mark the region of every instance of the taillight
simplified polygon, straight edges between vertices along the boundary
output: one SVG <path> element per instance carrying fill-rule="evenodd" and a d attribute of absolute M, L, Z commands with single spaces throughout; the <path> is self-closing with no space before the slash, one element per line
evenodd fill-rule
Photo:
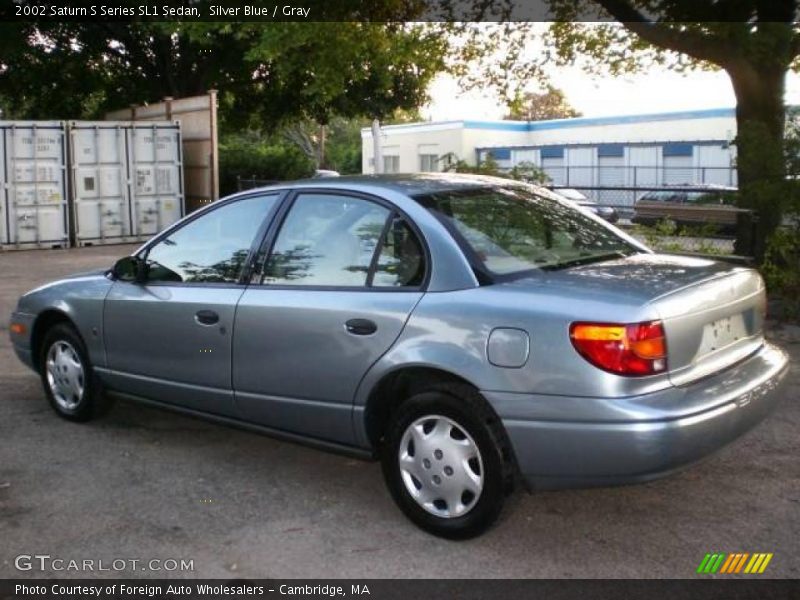
<path fill-rule="evenodd" d="M 642 323 L 632 324 L 591 323 L 582 322 L 573 323 L 570 328 L 570 338 L 575 348 L 587 361 L 604 370 L 623 376 L 641 376 L 659 373 L 667 370 L 667 352 L 665 334 L 660 320 Z"/>

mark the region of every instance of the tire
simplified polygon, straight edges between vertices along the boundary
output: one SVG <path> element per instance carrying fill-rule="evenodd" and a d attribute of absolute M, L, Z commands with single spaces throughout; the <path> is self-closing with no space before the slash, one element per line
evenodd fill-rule
<path fill-rule="evenodd" d="M 506 494 L 512 490 L 514 478 L 513 460 L 506 434 L 498 418 L 478 392 L 465 385 L 452 384 L 436 386 L 413 396 L 402 403 L 391 417 L 382 447 L 381 458 L 384 477 L 393 499 L 408 518 L 421 528 L 435 535 L 454 540 L 471 538 L 482 534 L 496 521 L 502 509 Z"/>
<path fill-rule="evenodd" d="M 51 327 L 44 336 L 39 359 L 39 371 L 46 396 L 51 406 L 59 416 L 70 421 L 83 422 L 88 421 L 105 413 L 110 406 L 110 402 L 103 392 L 99 381 L 93 371 L 84 342 L 71 324 L 61 322 Z"/>

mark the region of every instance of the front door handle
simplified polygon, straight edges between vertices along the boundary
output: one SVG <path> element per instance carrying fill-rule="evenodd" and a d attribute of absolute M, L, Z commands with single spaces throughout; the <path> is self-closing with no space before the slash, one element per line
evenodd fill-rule
<path fill-rule="evenodd" d="M 377 331 L 377 326 L 372 320 L 357 318 L 348 320 L 345 324 L 346 331 L 354 335 L 371 335 Z"/>
<path fill-rule="evenodd" d="M 219 315 L 215 311 L 209 310 L 202 310 L 195 313 L 195 318 L 196 322 L 202 325 L 212 325 L 216 324 L 219 320 Z"/>

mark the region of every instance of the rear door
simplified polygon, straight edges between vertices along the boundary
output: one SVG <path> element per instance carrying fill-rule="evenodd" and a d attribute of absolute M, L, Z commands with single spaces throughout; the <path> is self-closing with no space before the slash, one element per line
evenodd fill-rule
<path fill-rule="evenodd" d="M 353 442 L 352 404 L 355 391 L 367 369 L 397 340 L 412 310 L 422 296 L 428 269 L 426 255 L 420 236 L 404 217 L 378 199 L 327 191 L 300 191 L 285 211 L 280 227 L 271 237 L 270 250 L 264 264 L 240 300 L 236 315 L 233 351 L 235 402 L 241 417 L 275 428 L 342 443 Z"/>

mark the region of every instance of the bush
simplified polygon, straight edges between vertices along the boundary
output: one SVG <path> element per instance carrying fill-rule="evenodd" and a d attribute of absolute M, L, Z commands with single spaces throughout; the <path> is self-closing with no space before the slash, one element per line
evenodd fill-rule
<path fill-rule="evenodd" d="M 774 200 L 781 203 L 782 222 L 768 239 L 761 270 L 776 310 L 770 315 L 780 320 L 800 321 L 800 117 L 794 110 L 789 110 L 785 141 L 785 168 L 787 176 Z"/>
<path fill-rule="evenodd" d="M 779 314 L 771 315 L 781 320 L 787 320 L 796 321 L 800 320 L 800 226 L 794 225 L 779 228 L 771 237 L 768 243 L 762 270 L 768 289 L 773 295 L 779 298 Z"/>
<path fill-rule="evenodd" d="M 311 176 L 314 171 L 314 165 L 299 149 L 285 142 L 266 139 L 254 134 L 238 134 L 225 137 L 219 144 L 219 164 L 220 192 L 222 196 L 238 191 L 237 177 L 270 181 L 280 181 L 291 180 Z"/>
<path fill-rule="evenodd" d="M 550 184 L 550 178 L 542 169 L 530 162 L 524 161 L 510 169 L 506 170 L 500 168 L 496 160 L 489 154 L 476 166 L 469 165 L 466 161 L 460 159 L 453 153 L 448 153 L 439 158 L 444 172 L 449 172 L 479 174 L 504 178 L 542 185 Z"/>

